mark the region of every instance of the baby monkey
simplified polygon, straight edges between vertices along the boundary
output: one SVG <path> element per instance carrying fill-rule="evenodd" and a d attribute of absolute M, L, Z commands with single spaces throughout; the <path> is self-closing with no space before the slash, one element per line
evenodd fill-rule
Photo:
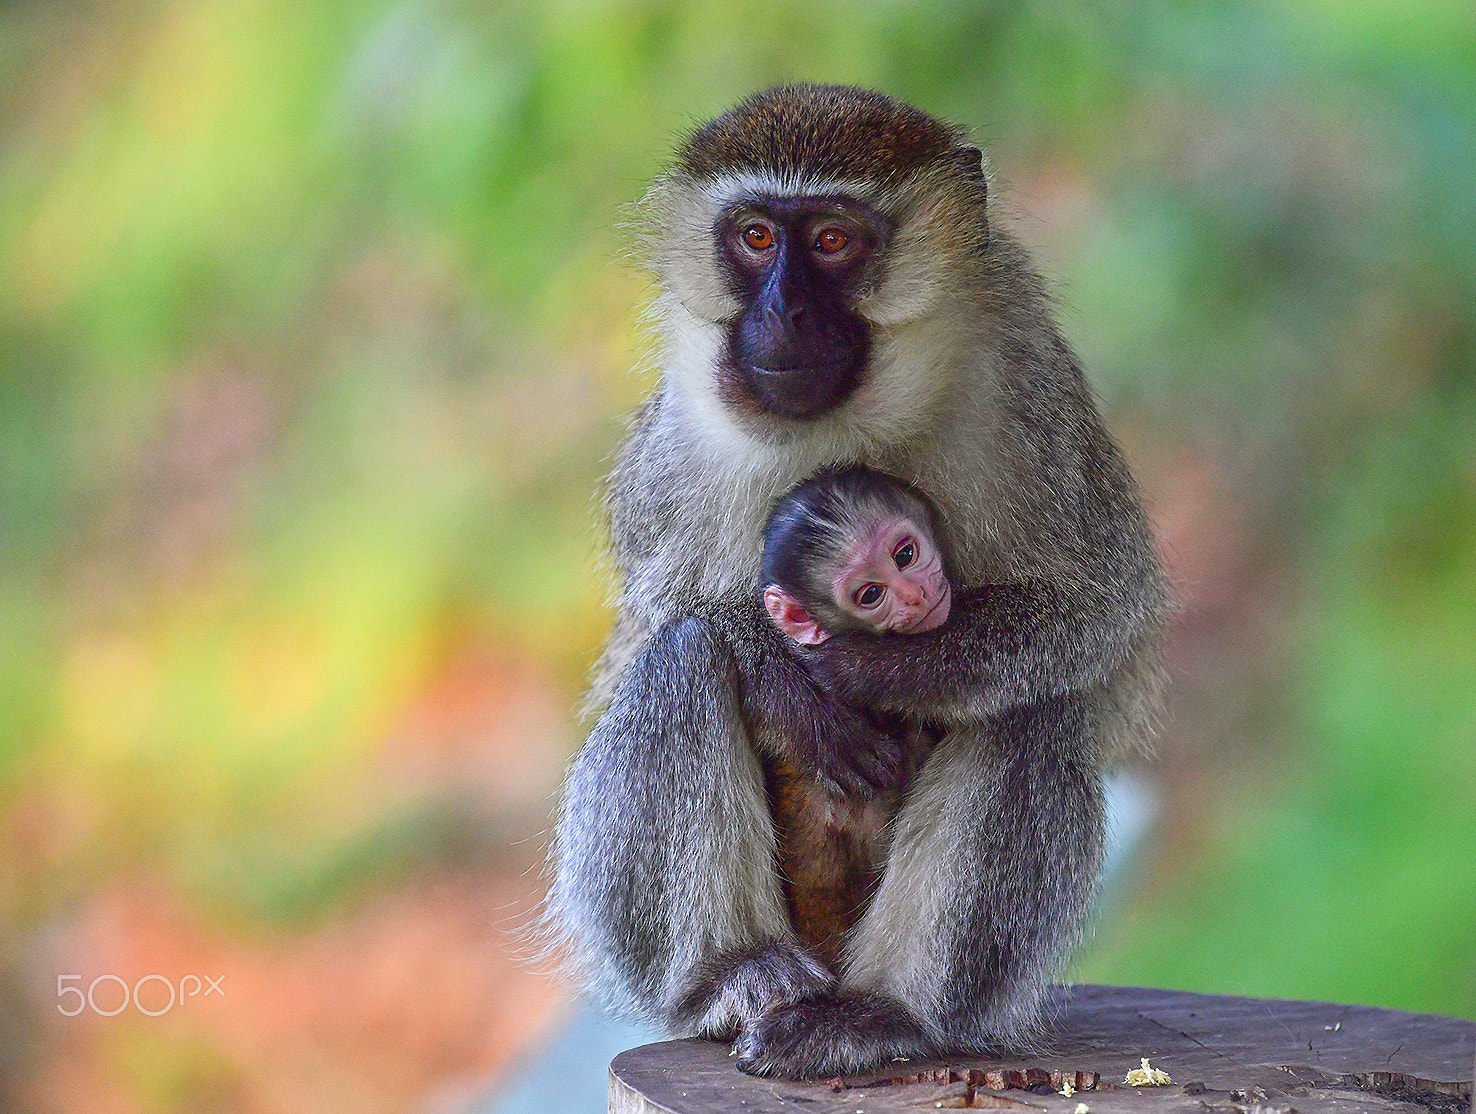
<path fill-rule="evenodd" d="M 932 509 L 914 489 L 889 475 L 860 465 L 824 469 L 783 496 L 772 509 L 764 532 L 764 604 L 775 625 L 798 646 L 815 646 L 842 632 L 859 631 L 880 635 L 924 632 L 941 626 L 948 617 L 953 592 L 935 535 Z M 782 756 L 770 756 L 765 764 L 768 797 L 776 828 L 782 885 L 795 932 L 822 961 L 839 971 L 843 942 L 872 896 L 885 855 L 889 826 L 906 786 L 939 736 L 927 726 L 892 717 L 895 734 L 904 741 L 898 779 L 892 788 L 872 797 L 837 796 Z"/>
<path fill-rule="evenodd" d="M 860 630 L 876 634 L 925 632 L 941 626 L 948 617 L 953 593 L 935 537 L 932 511 L 921 495 L 896 478 L 862 465 L 824 469 L 780 498 L 771 511 L 765 528 L 763 566 L 765 608 L 777 627 L 799 645 L 819 645 L 835 633 Z"/>

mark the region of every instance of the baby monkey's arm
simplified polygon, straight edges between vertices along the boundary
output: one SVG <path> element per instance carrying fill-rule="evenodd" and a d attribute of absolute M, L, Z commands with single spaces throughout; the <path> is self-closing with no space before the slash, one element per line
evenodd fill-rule
<path fill-rule="evenodd" d="M 772 624 L 766 611 L 755 601 L 742 607 L 714 608 L 709 616 L 732 648 L 739 675 L 738 687 L 742 714 L 760 748 L 789 761 L 833 795 L 867 798 L 894 788 L 900 779 L 908 744 L 896 720 L 887 721 L 821 688 L 810 674 L 793 645 Z"/>

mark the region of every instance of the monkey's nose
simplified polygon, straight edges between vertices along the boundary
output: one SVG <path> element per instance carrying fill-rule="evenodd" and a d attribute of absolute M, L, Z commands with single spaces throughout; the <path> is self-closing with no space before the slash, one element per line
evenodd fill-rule
<path fill-rule="evenodd" d="M 894 591 L 903 603 L 913 606 L 917 606 L 926 601 L 927 595 L 925 587 L 914 583 L 906 578 L 900 578 L 898 583 L 894 586 Z"/>

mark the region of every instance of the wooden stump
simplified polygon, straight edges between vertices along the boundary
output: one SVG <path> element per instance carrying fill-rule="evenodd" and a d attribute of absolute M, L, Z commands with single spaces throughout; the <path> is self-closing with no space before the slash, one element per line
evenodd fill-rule
<path fill-rule="evenodd" d="M 614 1114 L 707 1114 L 714 1111 L 743 1111 L 747 1114 L 880 1114 L 958 1108 L 1074 1113 L 1083 1103 L 1091 1114 L 1137 1111 L 1230 1114 L 1339 1114 L 1434 1111 L 1440 1114 L 1463 1114 L 1470 1108 L 1476 1025 L 1469 1021 L 1372 1007 L 1218 996 L 1122 987 L 1078 986 L 1059 990 L 1061 1012 L 1044 1055 L 998 1059 L 965 1057 L 923 1062 L 895 1062 L 886 1070 L 859 1077 L 809 1082 L 761 1079 L 739 1073 L 724 1044 L 689 1039 L 648 1045 L 622 1053 L 611 1063 L 609 1110 Z M 1172 1080 L 1161 1086 L 1127 1086 L 1124 1078 L 1146 1058 Z"/>

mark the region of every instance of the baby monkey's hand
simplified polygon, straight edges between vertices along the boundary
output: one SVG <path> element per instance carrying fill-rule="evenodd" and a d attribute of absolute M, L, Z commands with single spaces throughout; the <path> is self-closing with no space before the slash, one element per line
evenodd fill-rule
<path fill-rule="evenodd" d="M 909 739 L 900 724 L 888 723 L 862 709 L 814 690 L 819 703 L 813 715 L 814 729 L 803 742 L 796 736 L 798 758 L 803 769 L 831 796 L 867 799 L 897 788 L 903 778 Z"/>

